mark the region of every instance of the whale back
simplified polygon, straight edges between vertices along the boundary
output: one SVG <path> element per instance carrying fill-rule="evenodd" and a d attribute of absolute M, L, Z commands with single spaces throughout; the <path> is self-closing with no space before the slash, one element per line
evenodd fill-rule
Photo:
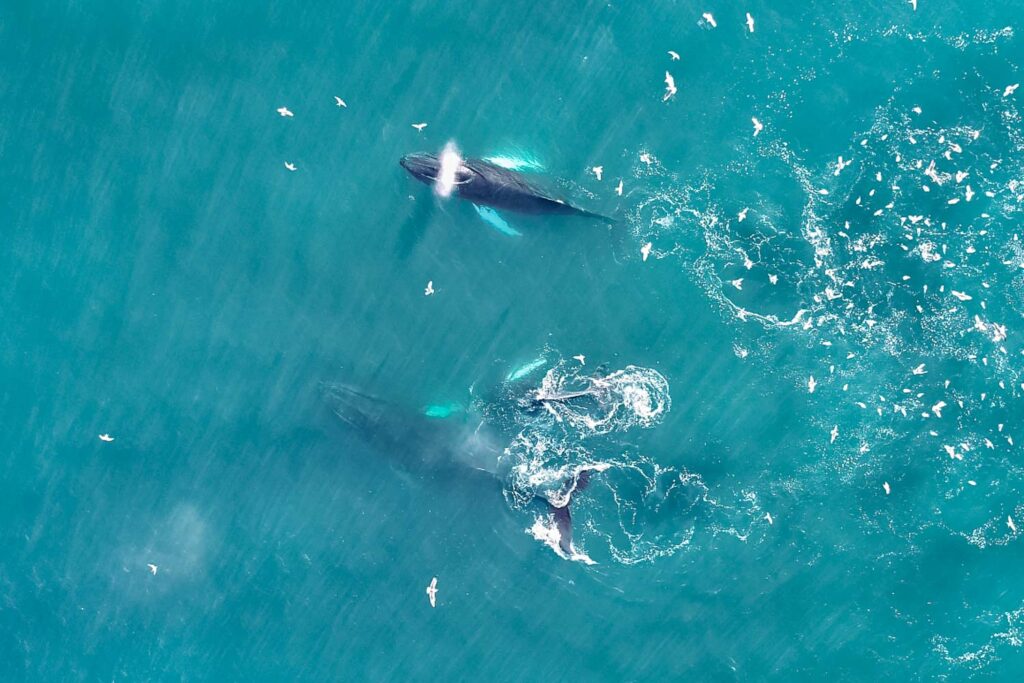
<path fill-rule="evenodd" d="M 501 452 L 491 431 L 478 417 L 463 410 L 442 416 L 432 411 L 416 412 L 366 393 L 358 388 L 343 384 L 333 384 L 323 387 L 324 393 L 333 411 L 352 432 L 379 453 L 399 455 L 407 468 L 425 467 L 431 469 L 442 469 L 452 466 L 467 467 L 497 475 Z"/>
<path fill-rule="evenodd" d="M 459 197 L 475 203 L 523 213 L 598 216 L 577 208 L 556 197 L 549 191 L 529 181 L 521 174 L 485 161 L 474 159 L 463 161 L 463 167 L 470 172 L 470 177 L 457 185 L 456 191 Z"/>

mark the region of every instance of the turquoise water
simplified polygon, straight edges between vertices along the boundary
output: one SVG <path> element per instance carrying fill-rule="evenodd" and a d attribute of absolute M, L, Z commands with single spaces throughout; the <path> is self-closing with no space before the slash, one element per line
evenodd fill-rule
<path fill-rule="evenodd" d="M 1021 455 L 1024 151 L 1019 104 L 1022 48 L 1015 3 L 891 2 L 501 2 L 435 3 L 7 3 L 0 11 L 0 205 L 4 206 L 0 338 L 0 673 L 4 680 L 824 680 L 1017 680 L 1024 674 L 1024 587 L 1020 583 L 1024 502 Z M 555 217 L 499 216 L 521 236 L 504 235 L 465 202 L 437 200 L 397 165 L 406 152 L 436 152 L 453 139 L 466 155 L 520 158 L 573 203 L 623 219 L 617 227 Z M 393 403 L 395 416 L 462 422 L 462 407 L 486 416 L 501 437 L 505 470 L 499 479 L 423 462 L 421 444 L 383 449 L 334 416 L 322 388 L 350 383 Z M 574 543 L 593 563 L 564 558 L 542 540 L 548 513 L 531 498 L 582 466 L 605 466 L 573 500 Z M 529 412 L 514 406 L 543 382 L 585 385 L 588 377 L 615 378 L 610 402 Z M 438 577 L 437 608 L 431 609 L 423 589 Z M 664 101 L 666 69 L 679 90 Z"/>

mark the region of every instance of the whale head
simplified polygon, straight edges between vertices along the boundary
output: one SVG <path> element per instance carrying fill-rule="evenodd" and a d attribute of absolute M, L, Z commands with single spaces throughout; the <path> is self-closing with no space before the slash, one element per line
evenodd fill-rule
<path fill-rule="evenodd" d="M 410 174 L 418 180 L 427 184 L 433 184 L 439 176 L 440 170 L 440 160 L 435 156 L 430 154 L 420 153 L 405 155 L 401 158 L 400 163 Z"/>

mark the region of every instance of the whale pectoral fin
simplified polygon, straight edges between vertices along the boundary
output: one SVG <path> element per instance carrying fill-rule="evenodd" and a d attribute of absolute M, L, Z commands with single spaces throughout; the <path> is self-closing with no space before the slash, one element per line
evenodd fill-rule
<path fill-rule="evenodd" d="M 521 233 L 510 226 L 507 221 L 498 214 L 494 209 L 474 204 L 474 207 L 482 219 L 501 233 L 507 236 L 514 237 L 521 236 Z"/>

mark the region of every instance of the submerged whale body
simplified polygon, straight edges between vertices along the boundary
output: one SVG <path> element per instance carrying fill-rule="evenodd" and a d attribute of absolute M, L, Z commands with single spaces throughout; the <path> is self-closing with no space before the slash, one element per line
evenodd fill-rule
<path fill-rule="evenodd" d="M 614 223 L 614 219 L 573 206 L 553 196 L 545 190 L 531 183 L 521 174 L 486 161 L 475 159 L 464 159 L 455 172 L 453 194 L 477 205 L 528 214 L 541 214 L 579 216 Z M 435 185 L 440 177 L 441 163 L 437 156 L 430 154 L 418 153 L 403 156 L 399 163 L 415 178 L 428 185 Z"/>
<path fill-rule="evenodd" d="M 500 436 L 481 416 L 457 406 L 432 406 L 421 412 L 411 411 L 367 393 L 356 387 L 344 384 L 334 384 L 321 387 L 333 411 L 349 429 L 377 451 L 414 458 L 412 465 L 442 472 L 456 465 L 485 472 L 502 481 L 509 476 L 503 462 Z M 571 518 L 569 508 L 573 493 L 583 490 L 589 482 L 590 471 L 581 470 L 564 482 L 555 505 L 543 498 L 538 498 L 552 516 L 559 532 L 559 546 L 566 555 L 573 555 Z"/>

